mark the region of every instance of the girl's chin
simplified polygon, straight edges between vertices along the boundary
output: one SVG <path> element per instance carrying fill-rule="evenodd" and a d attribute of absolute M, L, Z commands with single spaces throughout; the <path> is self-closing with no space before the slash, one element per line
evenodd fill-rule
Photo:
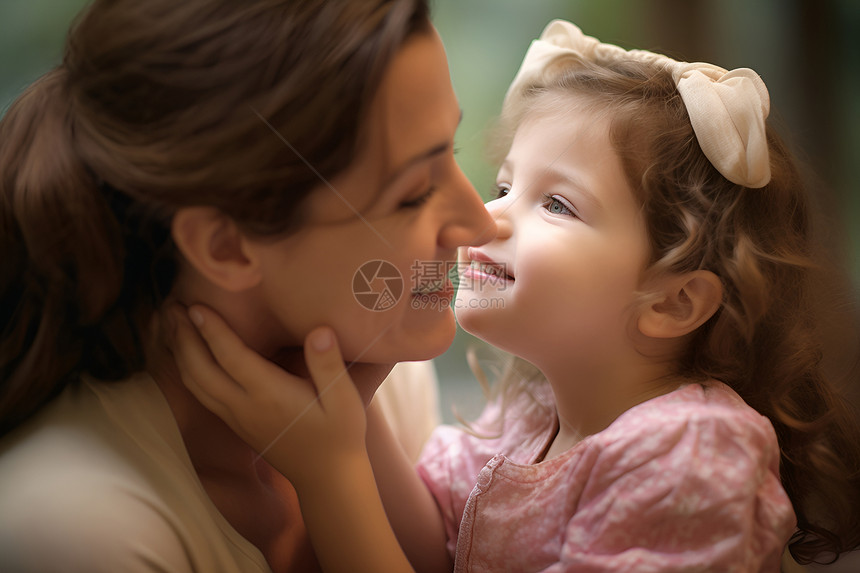
<path fill-rule="evenodd" d="M 487 312 L 480 309 L 470 308 L 461 305 L 455 312 L 457 322 L 461 328 L 470 334 L 489 342 L 487 338 L 492 336 L 492 330 L 487 323 Z"/>
<path fill-rule="evenodd" d="M 511 332 L 511 329 L 498 323 L 491 324 L 489 314 L 480 310 L 470 309 L 462 312 L 458 311 L 457 316 L 459 326 L 466 332 L 486 343 L 509 354 L 519 356 L 522 343 L 521 332 Z"/>

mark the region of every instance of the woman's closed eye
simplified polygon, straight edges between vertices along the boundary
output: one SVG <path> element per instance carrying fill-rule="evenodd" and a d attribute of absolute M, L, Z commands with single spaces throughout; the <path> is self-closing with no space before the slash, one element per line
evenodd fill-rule
<path fill-rule="evenodd" d="M 420 207 L 426 203 L 437 189 L 437 186 L 433 185 L 420 195 L 412 199 L 402 201 L 399 207 L 406 209 L 415 209 Z"/>
<path fill-rule="evenodd" d="M 552 214 L 556 215 L 569 216 L 579 218 L 572 204 L 563 197 L 556 195 L 544 195 L 544 200 L 542 204 L 542 207 Z"/>
<path fill-rule="evenodd" d="M 402 200 L 399 204 L 400 209 L 417 209 L 427 203 L 440 186 L 444 187 L 446 179 L 449 175 L 452 167 L 456 168 L 456 162 L 455 155 L 459 152 L 459 148 L 452 148 L 448 146 L 442 146 L 438 151 L 433 153 L 432 161 L 428 162 L 420 169 L 415 170 L 416 176 L 421 180 L 415 179 L 410 187 L 415 190 L 424 187 L 424 192 L 411 198 Z"/>

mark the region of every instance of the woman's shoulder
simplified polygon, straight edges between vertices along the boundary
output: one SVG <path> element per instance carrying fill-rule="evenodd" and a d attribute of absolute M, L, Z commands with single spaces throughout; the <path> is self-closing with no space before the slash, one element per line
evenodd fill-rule
<path fill-rule="evenodd" d="M 42 443 L 29 447 L 26 455 L 0 456 L 0 571 L 70 571 L 149 571 L 140 560 L 142 548 L 160 547 L 157 558 L 170 566 L 163 570 L 186 571 L 178 566 L 186 560 L 182 543 L 172 530 L 158 501 L 144 481 L 130 478 L 125 468 L 86 449 L 92 445 L 77 448 L 66 441 L 47 439 Z"/>
<path fill-rule="evenodd" d="M 174 532 L 169 501 L 157 473 L 182 471 L 182 464 L 170 470 L 172 446 L 163 441 L 163 429 L 156 429 L 160 417 L 170 413 L 160 411 L 156 387 L 141 379 L 133 379 L 116 385 L 85 380 L 68 388 L 38 414 L 0 439 L 0 570 L 31 571 L 79 571 L 136 570 L 140 549 L 146 547 L 160 547 L 158 559 L 171 566 L 167 570 L 184 571 L 176 566 L 186 559 L 181 542 Z M 152 416 L 156 419 L 135 430 L 147 416 Z"/>
<path fill-rule="evenodd" d="M 83 378 L 70 385 L 34 416 L 0 438 L 0 472 L 7 476 L 40 471 L 52 475 L 50 469 L 59 468 L 62 475 L 101 475 L 106 468 L 113 475 L 128 474 L 134 466 L 151 456 L 163 456 L 165 452 L 181 450 L 182 442 L 169 406 L 155 383 L 148 375 L 140 374 L 119 382 L 104 382 Z"/>

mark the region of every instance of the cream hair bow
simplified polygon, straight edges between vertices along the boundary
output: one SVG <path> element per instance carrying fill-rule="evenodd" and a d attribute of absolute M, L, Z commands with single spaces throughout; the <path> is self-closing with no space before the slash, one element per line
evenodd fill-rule
<path fill-rule="evenodd" d="M 746 67 L 729 71 L 711 64 L 679 62 L 661 54 L 640 50 L 626 50 L 614 45 L 602 43 L 595 38 L 583 34 L 578 27 L 567 21 L 555 20 L 546 27 L 538 40 L 533 41 L 505 98 L 505 107 L 521 96 L 526 88 L 539 82 L 549 64 L 562 54 L 575 53 L 586 59 L 597 63 L 628 59 L 650 62 L 671 71 L 688 112 L 694 132 L 704 154 L 721 174 L 732 182 L 752 188 L 764 187 L 770 180 L 769 154 L 765 130 L 765 120 L 769 113 L 769 96 L 765 84 L 756 72 Z"/>

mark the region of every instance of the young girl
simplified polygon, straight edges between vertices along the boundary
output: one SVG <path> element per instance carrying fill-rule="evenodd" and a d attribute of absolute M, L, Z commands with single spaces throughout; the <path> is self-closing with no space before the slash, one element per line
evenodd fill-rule
<path fill-rule="evenodd" d="M 762 81 L 753 71 L 679 62 L 651 52 L 623 50 L 583 35 L 574 25 L 556 20 L 531 47 L 504 103 L 503 122 L 513 134 L 497 177 L 498 197 L 488 204 L 499 231 L 492 243 L 460 252 L 467 267 L 456 303 L 463 328 L 527 362 L 515 362 L 484 414 L 469 430 L 439 427 L 422 454 L 417 470 L 438 504 L 456 571 L 778 571 L 786 543 L 797 560 L 829 559 L 860 544 L 860 448 L 855 420 L 824 374 L 809 290 L 813 252 L 807 195 L 789 152 L 766 124 L 770 99 Z M 236 345 L 215 315 L 199 307 L 190 311 L 223 367 L 192 365 L 204 352 L 184 326 L 177 330 L 178 355 L 187 355 L 186 382 L 203 401 L 230 422 L 278 468 L 302 480 L 299 496 L 306 514 L 329 515 L 318 522 L 322 536 L 348 535 L 351 526 L 335 519 L 339 503 L 349 505 L 351 475 L 339 471 L 372 450 L 376 421 L 370 413 L 368 445 L 361 440 L 364 420 L 327 331 L 320 329 L 304 348 L 315 385 L 298 405 L 283 397 L 279 385 L 302 385 Z M 353 433 L 353 449 L 332 453 L 331 443 L 345 444 Z M 489 296 L 503 301 L 502 305 L 469 304 Z M 296 466 L 296 450 L 306 455 L 303 467 Z"/>

